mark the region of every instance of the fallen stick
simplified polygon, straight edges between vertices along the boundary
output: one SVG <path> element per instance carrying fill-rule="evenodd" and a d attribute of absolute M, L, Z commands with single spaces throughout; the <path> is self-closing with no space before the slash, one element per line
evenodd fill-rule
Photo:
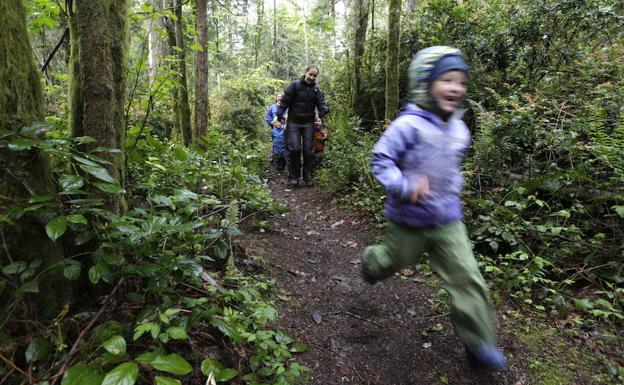
<path fill-rule="evenodd" d="M 98 311 L 91 319 L 86 326 L 82 329 L 80 333 L 76 339 L 57 374 L 53 376 L 53 380 L 51 385 L 55 385 L 59 379 L 65 372 L 69 363 L 70 358 L 77 353 L 79 346 L 80 341 L 81 341 L 97 320 L 102 314 L 114 296 L 117 291 L 124 281 L 123 277 L 106 298 L 102 306 Z"/>

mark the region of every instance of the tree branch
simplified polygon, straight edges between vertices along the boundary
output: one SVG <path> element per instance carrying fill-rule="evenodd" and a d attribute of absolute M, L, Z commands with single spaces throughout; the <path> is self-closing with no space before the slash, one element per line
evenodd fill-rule
<path fill-rule="evenodd" d="M 45 73 L 47 67 L 54 56 L 66 38 L 69 34 L 69 28 L 66 28 L 62 36 L 59 41 L 50 54 L 48 58 L 41 68 L 41 71 Z"/>

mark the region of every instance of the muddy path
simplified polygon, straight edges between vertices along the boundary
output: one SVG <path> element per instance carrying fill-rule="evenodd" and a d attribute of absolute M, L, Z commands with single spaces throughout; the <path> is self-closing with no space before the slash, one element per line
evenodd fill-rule
<path fill-rule="evenodd" d="M 498 331 L 501 347 L 510 358 L 511 370 L 503 374 L 494 374 L 474 368 L 467 361 L 449 320 L 436 297 L 440 286 L 435 286 L 435 279 L 426 273 L 411 271 L 373 286 L 365 284 L 360 277 L 360 254 L 365 246 L 375 241 L 382 231 L 369 225 L 366 220 L 340 208 L 321 187 L 288 189 L 280 178 L 271 182 L 272 196 L 291 210 L 271 219 L 269 228 L 263 231 L 248 229 L 241 242 L 248 255 L 261 255 L 265 257 L 269 271 L 277 283 L 277 298 L 280 314 L 279 324 L 308 346 L 308 351 L 297 356 L 301 362 L 312 369 L 309 383 L 317 385 L 348 384 L 420 385 L 445 384 L 523 384 L 522 376 L 513 359 L 515 347 L 513 340 L 502 331 Z"/>

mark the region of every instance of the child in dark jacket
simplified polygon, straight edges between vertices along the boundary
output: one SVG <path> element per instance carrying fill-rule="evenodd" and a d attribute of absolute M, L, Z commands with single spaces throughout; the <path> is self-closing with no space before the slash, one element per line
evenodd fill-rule
<path fill-rule="evenodd" d="M 459 50 L 449 47 L 435 46 L 419 51 L 412 61 L 409 70 L 409 85 L 411 101 L 385 131 L 374 148 L 371 162 L 373 173 L 386 190 L 385 216 L 389 223 L 384 243 L 367 247 L 363 253 L 363 278 L 371 284 L 388 277 L 406 266 L 418 263 L 423 253 L 428 253 L 432 270 L 439 274 L 452 300 L 451 318 L 458 336 L 466 349 L 469 359 L 480 366 L 497 371 L 507 370 L 507 359 L 496 345 L 495 334 L 495 315 L 486 284 L 478 268 L 464 224 L 460 196 L 464 182 L 461 170 L 461 161 L 470 142 L 470 134 L 461 118 L 462 112 L 461 105 L 467 91 L 468 69 Z"/>

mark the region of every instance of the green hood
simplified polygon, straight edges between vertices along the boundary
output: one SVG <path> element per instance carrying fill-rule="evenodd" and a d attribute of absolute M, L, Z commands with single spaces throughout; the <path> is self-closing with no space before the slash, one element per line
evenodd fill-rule
<path fill-rule="evenodd" d="M 435 104 L 429 94 L 429 76 L 436 63 L 443 57 L 450 55 L 455 55 L 462 56 L 460 50 L 456 48 L 445 46 L 432 46 L 418 51 L 412 60 L 408 72 L 409 88 L 410 99 L 423 108 L 433 111 L 435 108 Z"/>

